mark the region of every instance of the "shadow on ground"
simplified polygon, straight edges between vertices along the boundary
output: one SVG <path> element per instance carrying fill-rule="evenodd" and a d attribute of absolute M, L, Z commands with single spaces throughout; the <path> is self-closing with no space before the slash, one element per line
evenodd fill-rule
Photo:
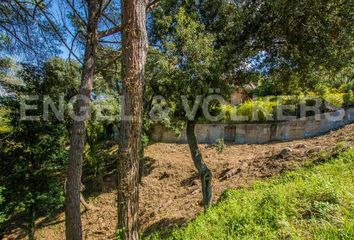
<path fill-rule="evenodd" d="M 164 218 L 157 222 L 156 222 L 148 227 L 143 233 L 143 237 L 146 237 L 150 235 L 155 232 L 159 232 L 161 238 L 164 239 L 171 235 L 174 229 L 177 228 L 184 226 L 187 222 L 187 219 L 185 218 Z"/>

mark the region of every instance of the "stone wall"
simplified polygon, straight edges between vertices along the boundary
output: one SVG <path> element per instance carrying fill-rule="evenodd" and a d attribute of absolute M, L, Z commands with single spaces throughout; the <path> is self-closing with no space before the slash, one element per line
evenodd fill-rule
<path fill-rule="evenodd" d="M 196 135 L 199 143 L 206 143 L 210 144 L 215 143 L 217 139 L 223 139 L 227 142 L 232 142 L 240 144 L 246 144 L 267 143 L 273 141 L 288 141 L 318 136 L 339 128 L 344 126 L 350 123 L 354 123 L 354 108 L 353 108 L 332 113 L 320 114 L 315 116 L 283 122 L 275 123 L 251 123 L 229 124 L 200 124 L 196 125 Z M 176 143 L 186 143 L 187 141 L 185 132 L 184 130 L 180 136 L 176 136 L 172 131 L 168 130 L 162 126 L 155 126 L 152 135 L 152 140 L 157 142 Z"/>

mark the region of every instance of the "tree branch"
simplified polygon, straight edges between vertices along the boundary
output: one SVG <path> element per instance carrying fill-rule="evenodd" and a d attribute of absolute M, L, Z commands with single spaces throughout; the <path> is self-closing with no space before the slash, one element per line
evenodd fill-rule
<path fill-rule="evenodd" d="M 70 60 L 71 59 L 71 55 L 72 55 L 75 42 L 77 37 L 79 36 L 80 32 L 79 30 L 74 37 L 71 44 L 71 47 L 69 51 L 69 55 L 68 59 Z"/>
<path fill-rule="evenodd" d="M 71 0 L 65 0 L 74 13 L 80 20 L 84 25 L 85 27 L 87 24 L 83 17 L 80 15 L 72 2 L 69 1 Z"/>
<path fill-rule="evenodd" d="M 104 13 L 108 6 L 111 4 L 112 0 L 108 0 L 108 2 L 104 5 L 106 6 L 103 6 L 102 10 L 101 8 L 101 13 Z"/>
<path fill-rule="evenodd" d="M 122 25 L 118 25 L 110 29 L 103 31 L 102 31 L 98 33 L 98 37 L 101 38 L 109 36 L 117 33 L 122 31 L 123 27 Z"/>
<path fill-rule="evenodd" d="M 103 40 L 99 40 L 100 43 L 113 44 L 121 44 L 121 41 L 117 41 Z"/>
<path fill-rule="evenodd" d="M 159 0 L 152 0 L 151 2 L 147 4 L 146 11 L 147 12 L 151 12 L 149 11 L 153 10 L 154 7 L 158 4 Z"/>
<path fill-rule="evenodd" d="M 110 61 L 106 64 L 102 66 L 97 68 L 96 70 L 97 72 L 101 72 L 109 67 L 121 58 L 121 52 L 119 52 L 118 56 L 117 56 Z"/>
<path fill-rule="evenodd" d="M 49 23 L 49 24 L 54 31 L 57 36 L 58 36 L 60 40 L 67 49 L 68 50 L 70 51 L 71 55 L 73 55 L 76 59 L 76 60 L 82 64 L 83 64 L 79 57 L 73 52 L 72 52 L 70 47 L 64 38 L 60 33 L 58 29 L 56 28 L 55 24 L 48 15 L 43 9 L 44 8 L 39 7 L 39 9 L 40 11 Z"/>
<path fill-rule="evenodd" d="M 16 33 L 17 32 L 12 32 L 10 29 L 3 25 L 0 25 L 1 29 L 2 28 L 9 34 L 16 39 L 19 43 L 23 45 L 27 48 L 34 52 L 35 53 L 37 52 L 28 44 L 19 37 Z"/>
<path fill-rule="evenodd" d="M 116 23 L 109 17 L 104 13 L 102 11 L 101 15 L 108 20 L 111 24 L 116 25 Z"/>

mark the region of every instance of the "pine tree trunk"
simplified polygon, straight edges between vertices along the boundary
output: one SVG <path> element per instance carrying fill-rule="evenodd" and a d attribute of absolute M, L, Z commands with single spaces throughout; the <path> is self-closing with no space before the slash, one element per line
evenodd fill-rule
<path fill-rule="evenodd" d="M 98 41 L 97 34 L 98 9 L 99 7 L 98 1 L 90 0 L 88 4 L 89 20 L 87 26 L 87 38 L 81 84 L 79 92 L 79 97 L 76 103 L 75 112 L 76 119 L 74 121 L 71 134 L 70 145 L 68 169 L 67 170 L 65 213 L 66 239 L 69 240 L 82 240 L 82 231 L 80 205 L 80 196 L 81 182 L 83 159 L 83 155 L 85 140 L 87 116 L 89 111 L 91 94 L 93 87 L 95 60 Z"/>
<path fill-rule="evenodd" d="M 35 240 L 36 238 L 35 239 L 36 223 L 36 215 L 34 210 L 34 206 L 32 206 L 30 207 L 30 211 L 29 218 L 30 216 L 29 223 L 29 232 L 28 239 L 31 240 Z"/>
<path fill-rule="evenodd" d="M 121 239 L 127 239 L 132 240 L 139 239 L 138 213 L 139 197 L 139 174 L 140 152 L 143 104 L 144 71 L 147 52 L 146 11 L 146 0 L 122 0 L 123 19 L 122 46 L 122 71 L 123 87 L 122 116 L 120 132 L 120 157 L 118 161 L 118 232 Z"/>
<path fill-rule="evenodd" d="M 192 157 L 194 164 L 198 171 L 199 175 L 200 176 L 202 185 L 203 203 L 205 210 L 212 205 L 212 174 L 210 170 L 209 170 L 202 157 L 201 153 L 199 149 L 197 140 L 195 134 L 195 123 L 188 120 L 186 132 L 188 144 L 191 152 Z"/>

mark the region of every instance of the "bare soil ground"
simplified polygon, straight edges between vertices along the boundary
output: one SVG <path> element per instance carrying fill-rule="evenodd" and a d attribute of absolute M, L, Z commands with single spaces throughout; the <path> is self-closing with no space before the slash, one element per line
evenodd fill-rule
<path fill-rule="evenodd" d="M 179 226 L 194 218 L 198 214 L 202 213 L 201 200 L 200 182 L 192 161 L 188 147 L 184 144 L 168 144 L 158 143 L 149 146 L 145 151 L 146 160 L 145 175 L 142 181 L 140 193 L 140 216 L 142 233 L 147 234 L 157 229 L 165 228 L 170 230 L 174 226 Z M 215 147 L 210 145 L 200 145 L 204 159 L 214 174 L 213 185 L 214 203 L 226 189 L 246 187 L 256 180 L 267 178 L 287 170 L 297 169 L 310 154 L 335 146 L 338 142 L 347 141 L 352 147 L 354 143 L 354 123 L 343 128 L 319 137 L 297 141 L 256 145 L 238 145 L 228 144 L 222 153 L 218 154 Z M 114 239 L 117 215 L 116 206 L 115 178 L 112 176 L 105 178 L 104 191 L 96 196 L 91 196 L 86 200 L 98 208 L 98 210 L 84 211 L 82 215 L 84 234 L 84 239 Z M 40 220 L 36 235 L 38 239 L 59 240 L 64 239 L 64 215 L 62 211 L 55 217 Z M 20 239 L 25 237 L 19 235 L 19 229 L 4 239 Z M 224 177 L 231 174 L 231 177 Z"/>

